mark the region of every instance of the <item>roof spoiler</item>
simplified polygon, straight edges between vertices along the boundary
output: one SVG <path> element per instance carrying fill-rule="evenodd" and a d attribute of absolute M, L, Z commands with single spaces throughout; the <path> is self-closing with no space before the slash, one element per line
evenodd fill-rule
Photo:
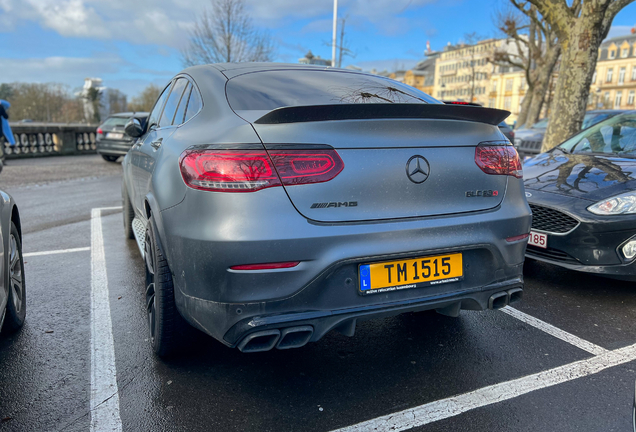
<path fill-rule="evenodd" d="M 279 124 L 305 122 L 345 120 L 374 119 L 437 119 L 469 121 L 497 125 L 503 121 L 510 115 L 509 111 L 496 109 L 461 105 L 427 104 L 393 104 L 384 103 L 380 104 L 343 104 L 285 107 L 272 110 L 253 123 L 260 124 Z"/>

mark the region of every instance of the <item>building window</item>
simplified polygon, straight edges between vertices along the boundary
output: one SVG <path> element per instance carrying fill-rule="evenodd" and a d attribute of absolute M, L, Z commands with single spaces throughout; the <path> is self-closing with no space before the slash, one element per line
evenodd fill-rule
<path fill-rule="evenodd" d="M 509 110 L 511 109 L 511 98 L 510 96 L 506 96 L 504 99 L 504 109 Z"/>
<path fill-rule="evenodd" d="M 632 72 L 631 79 L 632 81 L 636 81 L 636 66 L 633 66 L 632 68 Z"/>
<path fill-rule="evenodd" d="M 610 98 L 610 94 L 609 92 L 605 92 L 604 97 L 604 102 L 607 103 L 608 103 Z"/>
<path fill-rule="evenodd" d="M 595 71 L 593 75 L 592 82 L 592 84 L 595 84 L 596 83 L 597 75 L 597 71 Z"/>
<path fill-rule="evenodd" d="M 618 91 L 616 94 L 615 98 L 614 107 L 616 109 L 620 108 L 622 96 L 622 91 Z"/>
<path fill-rule="evenodd" d="M 628 56 L 629 48 L 626 48 L 622 49 L 621 57 L 626 58 Z"/>
<path fill-rule="evenodd" d="M 519 88 L 520 91 L 525 91 L 526 87 L 526 83 L 525 79 L 522 78 L 521 81 Z"/>
<path fill-rule="evenodd" d="M 505 91 L 507 92 L 512 91 L 513 87 L 513 79 L 507 79 L 506 82 L 505 87 Z"/>
<path fill-rule="evenodd" d="M 616 54 L 616 51 L 615 50 L 611 50 L 610 52 L 609 50 L 609 57 L 610 59 L 614 59 Z"/>
<path fill-rule="evenodd" d="M 493 81 L 492 83 L 491 92 L 495 92 L 497 91 L 498 81 Z M 636 65 L 634 68 L 635 72 L 636 70 Z"/>
<path fill-rule="evenodd" d="M 631 90 L 629 93 L 627 103 L 627 105 L 634 105 L 635 90 Z"/>
<path fill-rule="evenodd" d="M 606 78 L 606 82 L 612 82 L 613 76 L 613 68 L 609 68 L 607 72 Z"/>
<path fill-rule="evenodd" d="M 494 98 L 489 98 L 489 102 L 488 107 L 491 108 L 495 108 L 496 99 Z M 633 97 L 633 93 L 632 91 L 632 95 Z"/>
<path fill-rule="evenodd" d="M 619 73 L 618 84 L 623 84 L 624 82 L 626 69 L 625 67 L 621 67 Z"/>

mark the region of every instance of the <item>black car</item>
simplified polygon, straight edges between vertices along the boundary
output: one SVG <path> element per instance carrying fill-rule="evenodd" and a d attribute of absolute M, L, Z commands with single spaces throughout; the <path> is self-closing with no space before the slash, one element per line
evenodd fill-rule
<path fill-rule="evenodd" d="M 636 280 L 636 110 L 609 118 L 579 133 L 552 150 L 530 159 L 524 165 L 524 180 L 527 198 L 533 213 L 532 230 L 526 254 L 527 257 L 575 270 L 628 280 Z"/>
<path fill-rule="evenodd" d="M 548 118 L 545 118 L 527 128 L 521 128 L 515 132 L 513 142 L 521 158 L 533 156 L 541 152 L 541 148 L 548 124 Z M 613 116 L 626 112 L 625 110 L 595 110 L 586 112 L 582 123 L 581 130 L 586 129 L 596 124 Z"/>
<path fill-rule="evenodd" d="M 148 112 L 124 112 L 111 115 L 98 127 L 97 132 L 96 141 L 97 153 L 101 155 L 107 162 L 115 162 L 119 156 L 125 155 L 131 147 L 133 143 L 133 139 L 125 134 L 124 127 L 130 118 L 134 117 L 144 121 L 148 118 Z"/>

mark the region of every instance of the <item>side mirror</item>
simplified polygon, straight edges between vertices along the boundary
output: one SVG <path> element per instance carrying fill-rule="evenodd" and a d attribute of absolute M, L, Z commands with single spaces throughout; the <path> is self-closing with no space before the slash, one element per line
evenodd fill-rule
<path fill-rule="evenodd" d="M 133 117 L 126 123 L 124 130 L 126 134 L 131 137 L 138 138 L 142 136 L 145 132 L 145 122 L 143 122 L 139 118 Z"/>

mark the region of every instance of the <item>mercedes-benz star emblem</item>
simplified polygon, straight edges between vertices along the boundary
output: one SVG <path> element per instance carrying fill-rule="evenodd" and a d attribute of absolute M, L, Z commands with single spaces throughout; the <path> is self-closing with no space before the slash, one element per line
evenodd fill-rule
<path fill-rule="evenodd" d="M 424 157 L 419 155 L 411 156 L 406 165 L 406 172 L 409 179 L 414 183 L 418 184 L 422 183 L 428 179 L 430 171 L 430 167 L 428 161 Z"/>

